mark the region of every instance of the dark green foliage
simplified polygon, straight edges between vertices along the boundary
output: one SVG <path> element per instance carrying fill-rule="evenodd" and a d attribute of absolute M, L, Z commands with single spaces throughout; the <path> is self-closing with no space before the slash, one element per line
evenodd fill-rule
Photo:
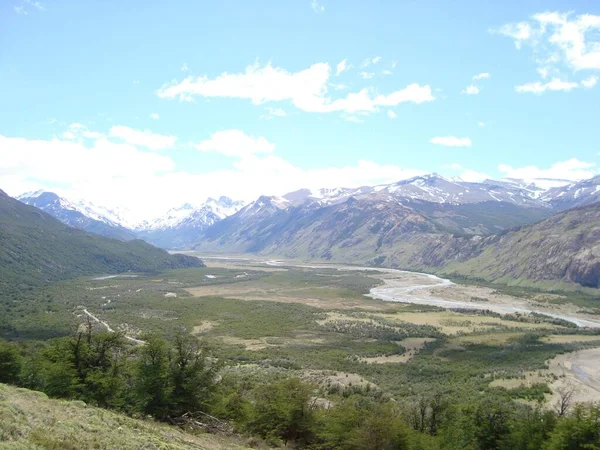
<path fill-rule="evenodd" d="M 169 399 L 172 387 L 169 383 L 169 365 L 168 354 L 169 350 L 165 341 L 155 336 L 150 336 L 146 338 L 147 344 L 142 347 L 138 353 L 137 368 L 137 382 L 136 384 L 138 400 L 140 409 L 145 413 L 156 417 L 163 418 L 167 417 L 169 410 Z"/>
<path fill-rule="evenodd" d="M 139 240 L 124 242 L 88 233 L 76 228 L 68 227 L 46 213 L 11 198 L 0 190 L 0 292 L 2 296 L 9 296 L 28 291 L 32 288 L 57 280 L 92 274 L 134 272 L 151 272 L 174 268 L 203 266 L 199 259 L 181 255 L 173 255 Z"/>
<path fill-rule="evenodd" d="M 352 396 L 340 404 L 319 413 L 319 423 L 316 448 L 358 450 L 367 448 L 375 450 L 398 449 L 408 449 L 410 432 L 392 402 L 380 402 L 359 396 Z"/>
<path fill-rule="evenodd" d="M 590 450 L 596 450 L 600 449 L 600 407 L 596 406 L 577 405 L 571 416 L 564 418 L 558 422 L 555 428 L 550 435 L 550 439 L 544 447 L 545 450 L 577 450 L 581 449 Z"/>
<path fill-rule="evenodd" d="M 22 363 L 20 355 L 17 348 L 5 342 L 0 341 L 0 382 L 7 383 L 14 383 L 18 381 Z"/>
<path fill-rule="evenodd" d="M 292 441 L 306 443 L 311 440 L 315 421 L 315 403 L 311 401 L 312 387 L 298 380 L 292 378 L 279 383 L 263 386 L 257 389 L 254 395 L 254 406 L 250 421 L 247 426 L 248 430 L 270 441 L 281 440 L 285 443 Z"/>

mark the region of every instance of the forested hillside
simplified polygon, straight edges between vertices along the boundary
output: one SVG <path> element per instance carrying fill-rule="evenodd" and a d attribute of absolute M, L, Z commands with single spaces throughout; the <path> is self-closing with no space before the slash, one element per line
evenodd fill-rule
<path fill-rule="evenodd" d="M 34 207 L 23 204 L 0 191 L 0 292 L 4 295 L 13 292 L 21 291 L 50 282 L 82 275 L 93 274 L 132 272 L 149 272 L 175 268 L 194 267 L 202 267 L 202 263 L 198 258 L 181 255 L 171 255 L 164 250 L 156 248 L 140 240 L 125 242 L 107 238 L 64 225 L 56 219 Z"/>

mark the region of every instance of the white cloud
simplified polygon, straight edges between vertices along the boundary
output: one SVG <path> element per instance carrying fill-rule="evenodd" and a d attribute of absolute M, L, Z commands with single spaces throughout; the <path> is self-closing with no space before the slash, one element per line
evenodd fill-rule
<path fill-rule="evenodd" d="M 514 39 L 516 48 L 519 49 L 521 48 L 522 44 L 531 38 L 533 33 L 532 29 L 529 23 L 523 22 L 508 24 L 504 25 L 498 29 L 491 29 L 490 32 L 494 34 L 500 34 Z"/>
<path fill-rule="evenodd" d="M 564 91 L 568 92 L 580 86 L 575 82 L 570 82 L 561 80 L 557 78 L 554 78 L 549 81 L 545 83 L 537 82 L 532 82 L 521 85 L 516 86 L 515 90 L 520 93 L 532 93 L 539 94 L 543 93 L 547 91 Z"/>
<path fill-rule="evenodd" d="M 505 175 L 503 177 L 522 179 L 549 178 L 571 180 L 580 180 L 590 178 L 598 174 L 598 169 L 595 163 L 584 162 L 572 157 L 572 159 L 556 163 L 547 169 L 540 168 L 536 166 L 529 166 L 518 168 L 514 168 L 510 165 L 502 164 L 498 165 L 498 170 Z"/>
<path fill-rule="evenodd" d="M 362 79 L 370 79 L 374 77 L 375 75 L 376 74 L 372 72 L 368 72 L 362 71 L 364 72 L 360 72 L 360 75 Z"/>
<path fill-rule="evenodd" d="M 189 67 L 187 63 L 184 62 L 181 67 L 180 70 L 184 72 L 189 71 Z"/>
<path fill-rule="evenodd" d="M 373 65 L 379 63 L 382 59 L 382 57 L 380 56 L 376 56 L 371 58 L 367 58 L 361 63 L 360 67 L 363 68 L 365 68 L 371 65 Z"/>
<path fill-rule="evenodd" d="M 217 132 L 211 135 L 210 139 L 201 142 L 193 146 L 197 149 L 204 152 L 216 152 L 231 157 L 244 158 L 252 155 L 264 153 L 273 153 L 275 146 L 263 137 L 255 138 L 244 133 L 243 131 L 233 129 L 224 131 Z"/>
<path fill-rule="evenodd" d="M 394 119 L 397 118 L 397 114 L 392 110 L 388 110 L 387 114 L 390 119 Z"/>
<path fill-rule="evenodd" d="M 581 81 L 581 84 L 583 87 L 590 88 L 594 87 L 597 84 L 598 80 L 598 76 L 593 76 L 593 75 Z"/>
<path fill-rule="evenodd" d="M 545 12 L 532 15 L 530 20 L 517 23 L 507 24 L 490 32 L 504 35 L 514 39 L 516 47 L 520 48 L 527 43 L 534 51 L 534 59 L 538 65 L 555 64 L 561 64 L 574 71 L 589 69 L 600 69 L 600 15 L 584 14 L 578 16 L 571 13 Z"/>
<path fill-rule="evenodd" d="M 23 0 L 23 3 L 27 4 L 31 6 L 32 6 L 40 11 L 45 11 L 45 7 L 44 6 L 41 2 L 32 0 Z"/>
<path fill-rule="evenodd" d="M 28 13 L 24 8 L 22 5 L 17 5 L 13 8 L 16 13 L 20 15 L 27 15 Z"/>
<path fill-rule="evenodd" d="M 471 139 L 467 137 L 460 138 L 453 136 L 446 136 L 444 137 L 435 137 L 430 140 L 430 143 L 437 145 L 440 145 L 450 147 L 471 147 L 472 143 Z"/>
<path fill-rule="evenodd" d="M 549 73 L 551 69 L 548 67 L 541 67 L 536 69 L 539 74 L 542 78 L 542 79 L 546 79 L 549 75 Z"/>
<path fill-rule="evenodd" d="M 487 79 L 491 78 L 491 75 L 489 73 L 485 72 L 481 73 L 480 73 L 473 76 L 472 79 L 475 81 L 480 80 Z"/>
<path fill-rule="evenodd" d="M 297 167 L 274 153 L 274 146 L 264 138 L 249 136 L 237 129 L 214 134 L 200 144 L 207 150 L 232 155 L 231 166 L 225 169 L 200 173 L 191 173 L 177 166 L 169 156 L 142 150 L 130 144 L 110 142 L 107 137 L 93 141 L 75 142 L 57 139 L 39 140 L 0 136 L 0 168 L 1 188 L 11 195 L 39 189 L 48 189 L 72 199 L 82 198 L 113 210 L 123 212 L 134 221 L 156 217 L 175 205 L 187 202 L 197 204 L 209 196 L 227 195 L 235 199 L 254 200 L 260 195 L 280 195 L 302 188 L 330 188 L 342 186 L 353 187 L 393 182 L 423 173 L 420 171 L 362 160 L 351 165 L 305 169 Z"/>
<path fill-rule="evenodd" d="M 482 128 L 483 127 L 485 127 L 485 123 L 483 121 L 479 121 L 478 124 L 478 126 Z"/>
<path fill-rule="evenodd" d="M 265 113 L 260 117 L 263 119 L 271 119 L 275 117 L 283 117 L 287 116 L 287 114 L 284 109 L 279 108 L 267 107 Z"/>
<path fill-rule="evenodd" d="M 341 61 L 336 65 L 336 76 L 338 76 L 345 71 L 349 70 L 351 67 L 351 66 L 347 64 L 347 60 L 345 59 Z"/>
<path fill-rule="evenodd" d="M 158 120 L 160 117 L 158 113 L 151 113 L 150 116 L 153 120 Z"/>
<path fill-rule="evenodd" d="M 157 150 L 170 149 L 174 147 L 177 139 L 175 136 L 169 136 L 152 133 L 150 130 L 136 130 L 126 126 L 113 126 L 109 133 L 110 137 L 117 138 L 124 140 L 126 143 L 147 148 L 151 150 Z"/>
<path fill-rule="evenodd" d="M 480 90 L 477 86 L 473 85 L 469 85 L 460 93 L 462 94 L 471 95 L 475 95 L 479 94 Z"/>
<path fill-rule="evenodd" d="M 364 123 L 364 120 L 354 115 L 342 114 L 342 119 L 348 122 L 357 123 Z"/>
<path fill-rule="evenodd" d="M 311 7 L 315 13 L 320 13 L 324 12 L 325 8 L 324 6 L 320 4 L 317 0 L 311 0 L 311 4 L 310 2 Z"/>
<path fill-rule="evenodd" d="M 156 93 L 161 98 L 178 98 L 184 101 L 191 101 L 194 96 L 249 99 L 256 105 L 272 102 L 290 101 L 297 108 L 306 112 L 324 113 L 333 112 L 355 113 L 360 112 L 376 112 L 380 106 L 395 106 L 404 102 L 420 103 L 434 100 L 431 89 L 428 85 L 412 84 L 386 95 L 374 95 L 373 89 L 365 88 L 358 92 L 350 93 L 344 98 L 333 99 L 326 94 L 331 71 L 328 63 L 318 63 L 298 72 L 292 73 L 267 63 L 263 68 L 257 63 L 247 67 L 245 72 L 236 74 L 224 73 L 213 79 L 204 76 L 195 78 L 189 77 L 180 82 L 175 81 L 162 86 Z"/>
<path fill-rule="evenodd" d="M 385 76 L 390 75 L 394 74 L 393 73 L 391 70 L 386 70 L 388 69 L 381 71 L 381 74 Z"/>
<path fill-rule="evenodd" d="M 62 138 L 74 141 L 75 140 L 81 141 L 83 138 L 96 140 L 104 136 L 100 132 L 90 131 L 85 125 L 78 123 L 71 123 L 66 131 L 61 134 Z"/>

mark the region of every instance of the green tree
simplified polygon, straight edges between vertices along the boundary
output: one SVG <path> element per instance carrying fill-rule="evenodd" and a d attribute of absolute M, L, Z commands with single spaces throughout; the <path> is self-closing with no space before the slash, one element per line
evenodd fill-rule
<path fill-rule="evenodd" d="M 179 416 L 187 412 L 207 411 L 214 393 L 216 373 L 220 367 L 210 355 L 207 347 L 201 344 L 199 340 L 192 336 L 180 333 L 176 335 L 169 361 L 170 405 L 170 415 Z"/>
<path fill-rule="evenodd" d="M 475 412 L 475 436 L 478 450 L 497 450 L 502 448 L 503 441 L 510 431 L 509 424 L 511 417 L 511 407 L 506 403 L 492 399 L 488 399 L 481 403 Z"/>
<path fill-rule="evenodd" d="M 549 440 L 544 449 L 549 450 L 600 450 L 600 406 L 580 405 L 576 405 L 571 415 L 560 419 L 551 435 Z"/>
<path fill-rule="evenodd" d="M 17 348 L 6 341 L 0 340 L 0 382 L 14 384 L 18 382 L 22 364 L 22 359 Z"/>
<path fill-rule="evenodd" d="M 145 338 L 146 344 L 139 349 L 136 371 L 136 389 L 139 407 L 142 412 L 153 416 L 160 419 L 164 419 L 168 416 L 169 410 L 169 399 L 171 391 L 169 384 L 169 369 L 168 358 L 169 350 L 166 342 L 162 339 L 156 336 L 149 336 Z"/>
<path fill-rule="evenodd" d="M 315 406 L 311 398 L 313 387 L 295 378 L 291 378 L 278 383 L 262 386 L 256 390 L 254 408 L 251 419 L 248 424 L 248 429 L 266 439 L 273 441 L 281 439 L 284 443 L 291 441 L 303 443 L 309 442 L 313 436 L 315 421 Z"/>

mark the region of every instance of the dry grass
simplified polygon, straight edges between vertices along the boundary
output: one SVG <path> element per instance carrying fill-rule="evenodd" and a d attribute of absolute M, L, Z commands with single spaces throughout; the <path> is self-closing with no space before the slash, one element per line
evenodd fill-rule
<path fill-rule="evenodd" d="M 399 323 L 403 322 L 407 322 L 419 325 L 430 325 L 439 328 L 442 333 L 450 335 L 455 335 L 459 333 L 483 333 L 497 328 L 510 327 L 514 327 L 526 330 L 530 330 L 554 328 L 558 327 L 545 323 L 528 323 L 505 320 L 499 318 L 479 315 L 473 315 L 457 313 L 450 311 L 443 311 L 441 312 L 423 312 L 395 314 L 374 314 L 374 316 L 380 317 L 390 321 Z"/>
<path fill-rule="evenodd" d="M 192 332 L 193 335 L 199 335 L 207 332 L 219 325 L 217 322 L 209 321 L 203 321 L 198 325 L 193 327 Z"/>
<path fill-rule="evenodd" d="M 423 349 L 426 343 L 435 341 L 435 338 L 408 338 L 401 341 L 398 341 L 397 344 L 402 346 L 406 351 L 401 355 L 382 356 L 365 358 L 361 358 L 362 362 L 373 364 L 400 363 L 405 363 L 409 361 Z"/>
<path fill-rule="evenodd" d="M 578 335 L 549 335 L 551 336 L 546 336 L 540 339 L 544 342 L 553 343 L 564 344 L 568 343 L 587 342 L 600 341 L 600 336 Z"/>
<path fill-rule="evenodd" d="M 206 434 L 196 435 L 187 434 L 176 428 L 151 421 L 133 419 L 126 416 L 102 409 L 87 406 L 81 401 L 62 401 L 49 399 L 45 394 L 0 384 L 0 448 L 69 450 L 82 449 L 206 449 L 206 450 L 247 448 L 237 439 Z"/>

